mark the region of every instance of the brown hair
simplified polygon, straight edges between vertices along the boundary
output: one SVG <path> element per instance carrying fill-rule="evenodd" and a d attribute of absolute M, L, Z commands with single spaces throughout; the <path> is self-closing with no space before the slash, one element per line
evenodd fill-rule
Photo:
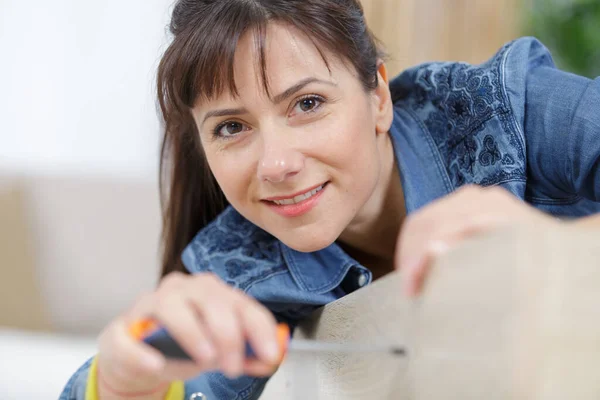
<path fill-rule="evenodd" d="M 362 8 L 358 0 L 178 0 L 174 7 L 169 28 L 174 38 L 160 62 L 157 81 L 158 99 L 163 119 L 164 129 L 160 163 L 160 187 L 163 216 L 162 247 L 162 277 L 173 271 L 185 271 L 180 258 L 182 251 L 196 233 L 208 224 L 229 205 L 210 170 L 203 152 L 196 126 L 190 111 L 198 99 L 212 99 L 227 90 L 236 95 L 233 62 L 237 44 L 242 35 L 252 29 L 255 35 L 264 89 L 269 93 L 264 48 L 266 26 L 269 21 L 278 21 L 306 33 L 318 50 L 328 66 L 323 50 L 327 50 L 343 61 L 353 66 L 366 91 L 377 88 L 377 61 L 383 56 L 374 37 L 366 25 Z"/>

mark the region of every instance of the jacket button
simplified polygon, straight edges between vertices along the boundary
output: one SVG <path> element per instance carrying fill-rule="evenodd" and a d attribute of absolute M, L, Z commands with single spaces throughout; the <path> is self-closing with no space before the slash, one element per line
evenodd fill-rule
<path fill-rule="evenodd" d="M 366 273 L 361 273 L 358 278 L 357 285 L 362 288 L 364 286 L 368 283 L 368 277 Z"/>
<path fill-rule="evenodd" d="M 194 393 L 189 396 L 189 400 L 208 400 L 208 399 L 204 394 L 200 392 L 195 392 L 197 393 Z"/>

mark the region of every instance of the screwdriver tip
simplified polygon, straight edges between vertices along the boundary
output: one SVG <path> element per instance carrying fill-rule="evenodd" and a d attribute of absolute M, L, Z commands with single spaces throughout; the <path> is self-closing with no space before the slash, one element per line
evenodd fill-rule
<path fill-rule="evenodd" d="M 392 355 L 401 356 L 405 356 L 407 352 L 406 353 L 406 349 L 399 347 L 394 347 L 391 349 L 391 353 Z"/>

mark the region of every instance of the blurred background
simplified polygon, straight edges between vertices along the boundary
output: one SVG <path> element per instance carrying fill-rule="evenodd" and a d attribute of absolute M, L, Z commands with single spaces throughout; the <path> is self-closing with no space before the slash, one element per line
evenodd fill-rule
<path fill-rule="evenodd" d="M 84 0 L 0 0 L 0 273 L 0 399 L 55 399 L 74 370 L 95 352 L 95 338 L 105 324 L 133 302 L 138 294 L 153 287 L 157 283 L 160 222 L 157 181 L 159 129 L 154 96 L 154 77 L 160 56 L 168 42 L 167 27 L 172 0 L 111 0 L 100 2 Z M 384 43 L 390 55 L 389 66 L 393 74 L 418 63 L 435 60 L 456 60 L 478 63 L 492 56 L 503 43 L 523 35 L 536 35 L 552 50 L 558 64 L 564 69 L 591 77 L 600 76 L 600 0 L 363 0 L 370 27 Z"/>

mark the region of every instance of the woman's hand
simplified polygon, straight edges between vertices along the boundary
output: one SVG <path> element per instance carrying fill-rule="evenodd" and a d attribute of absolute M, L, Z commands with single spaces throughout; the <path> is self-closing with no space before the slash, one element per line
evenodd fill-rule
<path fill-rule="evenodd" d="M 161 383 L 188 379 L 206 371 L 219 369 L 232 378 L 244 374 L 264 377 L 272 373 L 280 357 L 276 334 L 276 322 L 272 314 L 260 304 L 240 291 L 228 286 L 213 274 L 186 275 L 179 273 L 172 273 L 163 279 L 157 290 L 140 298 L 130 311 L 112 321 L 100 335 L 98 359 L 99 390 L 109 394 L 111 390 L 125 393 L 141 392 L 159 387 Z M 129 326 L 135 321 L 151 317 L 159 321 L 194 361 L 184 361 L 166 360 L 158 351 L 146 344 L 133 339 L 128 332 Z M 245 341 L 250 342 L 258 357 L 255 361 L 245 359 Z"/>
<path fill-rule="evenodd" d="M 499 187 L 485 188 L 474 186 L 468 186 L 425 207 L 407 218 L 399 236 L 396 248 L 396 268 L 403 269 L 404 279 L 403 290 L 410 296 L 415 296 L 422 290 L 431 262 L 438 256 L 465 239 L 483 232 L 512 224 L 547 224 L 558 223 L 554 218 L 542 213 L 516 198 L 507 191 Z"/>

